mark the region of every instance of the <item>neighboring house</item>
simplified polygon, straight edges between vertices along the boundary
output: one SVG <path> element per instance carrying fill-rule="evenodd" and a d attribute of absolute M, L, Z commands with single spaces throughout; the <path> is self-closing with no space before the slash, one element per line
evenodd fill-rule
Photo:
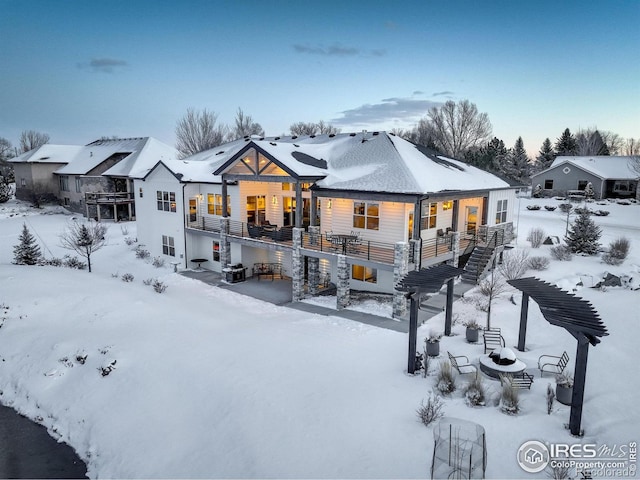
<path fill-rule="evenodd" d="M 133 197 L 133 182 L 130 177 L 138 170 L 146 170 L 160 160 L 168 160 L 177 158 L 177 152 L 171 147 L 149 137 L 123 139 L 105 139 L 96 141 L 84 146 L 45 145 L 12 159 L 16 176 L 16 197 L 23 200 L 33 201 L 39 196 L 41 201 L 56 199 L 68 209 L 96 219 L 135 219 L 135 205 Z"/>
<path fill-rule="evenodd" d="M 140 172 L 135 181 L 138 238 L 153 255 L 163 255 L 187 268 L 194 266 L 192 259 L 207 259 L 202 267 L 223 272 L 231 265 L 242 263 L 250 275 L 259 273 L 260 264 L 276 264 L 283 274 L 292 278 L 294 300 L 301 299 L 305 291 L 313 295 L 329 282 L 337 284 L 338 308 L 347 304 L 350 289 L 392 293 L 396 282 L 410 270 L 448 261 L 456 263 L 461 255 L 470 252 L 478 242 L 491 242 L 499 249 L 512 238 L 515 189 L 493 175 L 456 160 L 448 159 L 386 132 L 241 139 L 178 161 L 159 162 L 146 172 Z M 393 313 L 401 315 L 407 303 L 400 298 Z"/>
<path fill-rule="evenodd" d="M 635 198 L 638 194 L 638 174 L 630 166 L 633 157 L 625 156 L 558 156 L 550 167 L 532 176 L 532 184 L 534 188 L 539 184 L 546 195 L 566 195 L 568 191 L 577 190 L 584 190 L 589 181 L 593 185 L 595 198 Z"/>

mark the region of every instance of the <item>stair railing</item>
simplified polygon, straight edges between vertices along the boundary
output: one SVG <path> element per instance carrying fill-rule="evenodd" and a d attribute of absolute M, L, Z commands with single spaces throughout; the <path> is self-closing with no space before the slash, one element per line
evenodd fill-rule
<path fill-rule="evenodd" d="M 485 250 L 478 261 L 476 268 L 476 283 L 479 281 L 482 271 L 483 273 L 489 260 L 492 256 L 496 247 L 498 244 L 498 232 L 501 230 L 494 230 L 491 236 L 487 242 Z"/>

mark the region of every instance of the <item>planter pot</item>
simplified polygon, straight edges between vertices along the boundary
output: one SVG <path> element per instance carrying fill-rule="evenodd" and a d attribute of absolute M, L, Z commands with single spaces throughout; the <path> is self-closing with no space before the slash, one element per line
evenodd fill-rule
<path fill-rule="evenodd" d="M 466 327 L 466 338 L 467 342 L 472 343 L 477 343 L 479 339 L 479 329 Z"/>
<path fill-rule="evenodd" d="M 557 401 L 565 405 L 571 406 L 572 400 L 573 386 L 569 387 L 556 384 L 556 397 Z"/>
<path fill-rule="evenodd" d="M 426 349 L 427 355 L 431 357 L 435 357 L 439 356 L 440 350 L 439 341 L 435 342 L 426 342 Z"/>

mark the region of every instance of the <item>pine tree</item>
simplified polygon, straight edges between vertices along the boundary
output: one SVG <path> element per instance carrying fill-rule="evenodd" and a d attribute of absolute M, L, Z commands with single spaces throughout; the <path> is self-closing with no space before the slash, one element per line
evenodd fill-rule
<path fill-rule="evenodd" d="M 598 241 L 602 233 L 600 229 L 591 218 L 589 213 L 584 208 L 569 229 L 565 240 L 572 253 L 584 253 L 588 255 L 595 255 L 598 251 L 601 245 Z"/>
<path fill-rule="evenodd" d="M 507 177 L 522 183 L 527 181 L 530 175 L 531 166 L 529 158 L 524 147 L 522 137 L 518 137 L 513 147 L 503 159 L 502 163 L 498 171 Z"/>
<path fill-rule="evenodd" d="M 590 182 L 588 182 L 584 190 L 585 197 L 588 199 L 593 199 L 595 192 L 593 186 L 594 185 Z"/>
<path fill-rule="evenodd" d="M 546 138 L 543 143 L 536 159 L 535 168 L 538 172 L 549 168 L 555 159 L 555 156 L 553 148 L 549 138 Z"/>
<path fill-rule="evenodd" d="M 562 134 L 557 140 L 555 147 L 555 152 L 556 156 L 567 155 L 571 156 L 577 154 L 578 147 L 577 142 L 575 138 L 567 127 Z"/>
<path fill-rule="evenodd" d="M 485 170 L 491 171 L 499 169 L 505 156 L 507 155 L 508 151 L 504 144 L 504 142 L 496 137 L 486 144 L 488 145 L 475 149 L 471 149 L 465 153 L 465 161 L 469 164 Z"/>
<path fill-rule="evenodd" d="M 22 232 L 19 238 L 20 243 L 14 247 L 14 259 L 13 263 L 19 265 L 33 265 L 38 264 L 42 257 L 40 249 L 34 237 L 27 228 L 26 223 L 24 223 Z"/>

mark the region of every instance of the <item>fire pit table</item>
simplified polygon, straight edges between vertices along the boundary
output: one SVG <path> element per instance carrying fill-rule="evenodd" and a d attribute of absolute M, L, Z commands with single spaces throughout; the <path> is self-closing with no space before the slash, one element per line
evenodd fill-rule
<path fill-rule="evenodd" d="M 500 379 L 500 374 L 511 374 L 513 375 L 522 373 L 526 369 L 526 364 L 520 360 L 518 360 L 514 352 L 509 348 L 502 347 L 495 350 L 489 354 L 483 355 L 479 357 L 479 362 L 481 371 L 491 377 L 496 379 Z"/>

